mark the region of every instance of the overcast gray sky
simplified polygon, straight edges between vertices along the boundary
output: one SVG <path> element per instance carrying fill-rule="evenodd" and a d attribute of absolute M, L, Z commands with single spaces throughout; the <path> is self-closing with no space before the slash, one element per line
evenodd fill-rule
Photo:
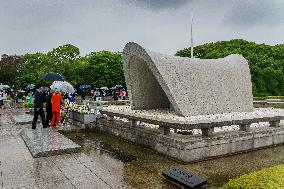
<path fill-rule="evenodd" d="M 0 0 L 0 54 L 21 54 L 39 52 L 46 52 L 60 45 L 70 43 L 80 48 L 82 55 L 95 51 L 104 50 L 121 51 L 127 42 L 134 41 L 149 49 L 166 54 L 174 54 L 178 50 L 190 46 L 190 23 L 191 15 L 194 14 L 194 40 L 195 44 L 240 38 L 261 43 L 275 44 L 284 43 L 284 0 L 278 0 L 158 0 Z"/>

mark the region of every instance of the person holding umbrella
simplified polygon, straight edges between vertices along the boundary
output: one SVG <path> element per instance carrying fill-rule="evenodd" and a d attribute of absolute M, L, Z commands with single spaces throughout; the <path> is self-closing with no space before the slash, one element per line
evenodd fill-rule
<path fill-rule="evenodd" d="M 62 97 L 60 92 L 56 87 L 55 92 L 52 96 L 51 100 L 52 106 L 52 120 L 50 126 L 52 127 L 54 124 L 56 118 L 56 126 L 58 127 L 60 119 L 60 113 Z"/>
<path fill-rule="evenodd" d="M 47 128 L 46 121 L 45 123 L 45 118 L 43 106 L 44 94 L 40 90 L 39 91 L 40 87 L 39 85 L 36 85 L 36 90 L 34 94 L 34 116 L 32 124 L 32 129 L 36 129 L 36 125 L 39 114 L 40 115 L 43 127 L 43 128 Z"/>

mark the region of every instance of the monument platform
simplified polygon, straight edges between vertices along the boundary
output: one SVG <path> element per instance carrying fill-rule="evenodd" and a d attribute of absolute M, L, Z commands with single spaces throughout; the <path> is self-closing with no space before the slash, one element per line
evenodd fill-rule
<path fill-rule="evenodd" d="M 36 130 L 28 129 L 24 129 L 20 134 L 26 145 L 34 158 L 41 157 L 57 155 L 69 153 L 74 153 L 79 152 L 81 147 L 75 143 L 71 140 L 67 138 L 63 135 L 59 133 L 56 129 L 52 128 L 47 128 L 45 129 L 40 129 Z"/>
<path fill-rule="evenodd" d="M 284 111 L 281 109 L 257 109 L 252 112 L 238 112 L 223 114 L 205 115 L 186 117 L 182 117 L 166 112 L 141 111 L 137 110 L 133 111 L 124 107 L 118 108 L 109 107 L 100 111 L 105 115 L 107 119 L 99 119 L 96 124 L 95 129 L 106 132 L 138 144 L 152 149 L 158 152 L 187 163 L 192 162 L 249 151 L 256 150 L 262 148 L 284 144 L 284 127 L 283 123 L 284 117 Z M 200 130 L 192 135 L 184 135 L 178 134 L 177 130 L 188 130 L 186 131 Z M 155 125 L 150 127 L 148 125 Z"/>

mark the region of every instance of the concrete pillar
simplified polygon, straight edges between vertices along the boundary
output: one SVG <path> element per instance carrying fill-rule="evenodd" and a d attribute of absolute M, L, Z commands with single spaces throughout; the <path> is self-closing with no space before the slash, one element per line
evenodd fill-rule
<path fill-rule="evenodd" d="M 129 120 L 131 126 L 135 127 L 138 126 L 138 121 L 136 120 Z"/>
<path fill-rule="evenodd" d="M 169 135 L 170 133 L 170 127 L 162 125 L 161 126 L 160 124 L 159 129 L 164 135 Z"/>
<path fill-rule="evenodd" d="M 174 128 L 174 133 L 177 133 L 177 128 Z"/>
<path fill-rule="evenodd" d="M 203 128 L 202 130 L 201 128 L 202 134 L 203 136 L 207 136 L 207 137 L 212 135 L 214 132 L 214 128 Z"/>
<path fill-rule="evenodd" d="M 250 129 L 250 124 L 241 124 L 240 126 L 239 124 L 240 130 L 241 131 L 249 131 Z"/>
<path fill-rule="evenodd" d="M 271 128 L 272 127 L 280 127 L 279 123 L 280 125 L 280 120 L 276 120 L 278 121 L 270 121 L 269 123 Z"/>

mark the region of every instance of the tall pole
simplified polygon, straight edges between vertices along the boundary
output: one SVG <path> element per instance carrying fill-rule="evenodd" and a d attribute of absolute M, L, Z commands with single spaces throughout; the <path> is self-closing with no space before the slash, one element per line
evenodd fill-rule
<path fill-rule="evenodd" d="M 195 58 L 193 56 L 193 17 L 192 15 L 191 24 L 191 58 Z"/>

